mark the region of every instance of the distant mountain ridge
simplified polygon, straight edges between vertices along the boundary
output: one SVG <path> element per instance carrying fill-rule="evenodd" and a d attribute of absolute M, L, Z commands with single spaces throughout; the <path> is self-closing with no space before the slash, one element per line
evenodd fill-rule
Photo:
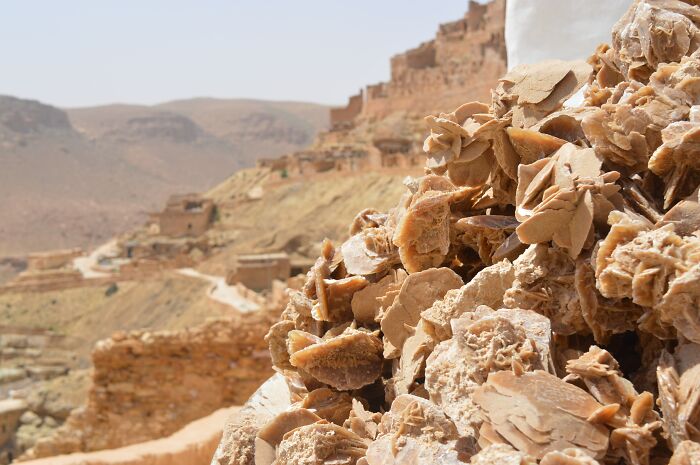
<path fill-rule="evenodd" d="M 0 257 L 24 254 L 31 251 L 96 244 L 143 220 L 147 211 L 160 208 L 168 195 L 178 192 L 205 190 L 242 168 L 253 166 L 257 158 L 278 155 L 302 148 L 312 142 L 317 132 L 328 125 L 328 107 L 309 103 L 203 98 L 175 101 L 153 106 L 129 105 L 112 105 L 64 110 L 32 100 L 0 95 L 0 194 L 4 200 L 0 205 Z"/>

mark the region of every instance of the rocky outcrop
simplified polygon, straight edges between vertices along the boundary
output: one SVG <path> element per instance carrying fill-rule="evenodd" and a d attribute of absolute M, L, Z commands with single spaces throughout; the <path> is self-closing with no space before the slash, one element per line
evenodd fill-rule
<path fill-rule="evenodd" d="M 176 331 L 118 333 L 98 343 L 93 353 L 93 380 L 86 407 L 75 410 L 53 436 L 39 440 L 33 449 L 26 454 L 25 458 L 45 457 L 81 451 L 91 451 L 116 448 L 167 436 L 192 421 L 225 406 L 243 404 L 248 397 L 271 373 L 271 363 L 263 338 L 275 314 L 260 312 L 209 321 L 192 329 Z"/>
<path fill-rule="evenodd" d="M 60 109 L 32 100 L 24 100 L 9 96 L 0 96 L 0 140 L 4 140 L 9 137 L 10 133 L 27 135 L 44 131 L 50 131 L 70 133 L 74 132 L 66 113 Z"/>

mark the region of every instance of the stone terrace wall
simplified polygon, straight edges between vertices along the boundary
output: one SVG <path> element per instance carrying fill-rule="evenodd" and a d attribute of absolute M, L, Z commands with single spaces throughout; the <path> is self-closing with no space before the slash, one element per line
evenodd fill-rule
<path fill-rule="evenodd" d="M 66 422 L 52 437 L 40 440 L 26 458 L 44 457 L 80 451 L 89 451 L 115 448 L 163 437 L 173 433 L 186 424 L 223 407 L 242 404 L 272 372 L 267 346 L 263 339 L 270 325 L 279 316 L 274 312 L 258 312 L 225 319 L 211 320 L 191 330 L 152 332 L 136 331 L 126 334 L 120 333 L 98 343 L 93 353 L 94 373 L 87 406 L 73 412 Z"/>

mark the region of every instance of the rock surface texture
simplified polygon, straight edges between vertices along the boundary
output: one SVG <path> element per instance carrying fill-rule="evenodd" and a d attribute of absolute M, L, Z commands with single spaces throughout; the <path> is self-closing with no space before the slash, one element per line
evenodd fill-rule
<path fill-rule="evenodd" d="M 499 81 L 489 103 L 468 102 L 449 113 L 428 116 L 427 160 L 424 177 L 405 179 L 406 193 L 387 214 L 361 212 L 350 228 L 351 239 L 337 246 L 326 241 L 302 291 L 297 291 L 267 338 L 278 375 L 259 390 L 239 416 L 228 425 L 212 465 L 310 465 L 529 464 L 560 465 L 700 463 L 700 241 L 698 195 L 700 180 L 700 7 L 695 0 L 635 0 L 612 32 L 611 45 L 601 45 L 586 63 L 554 61 L 516 67 Z M 572 108 L 565 103 L 583 88 L 583 105 Z"/>

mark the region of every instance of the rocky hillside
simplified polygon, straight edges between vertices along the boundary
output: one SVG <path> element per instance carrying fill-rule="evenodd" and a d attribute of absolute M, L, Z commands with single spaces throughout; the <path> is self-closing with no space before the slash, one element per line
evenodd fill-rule
<path fill-rule="evenodd" d="M 326 124 L 328 108 L 314 104 L 244 100 L 195 99 L 154 106 L 114 105 L 81 109 L 63 110 L 34 101 L 0 95 L 0 194 L 4 200 L 0 205 L 0 257 L 59 247 L 94 245 L 142 221 L 146 212 L 160 207 L 170 193 L 202 190 L 224 179 L 233 171 L 253 165 L 257 157 L 275 155 L 306 146 Z"/>

